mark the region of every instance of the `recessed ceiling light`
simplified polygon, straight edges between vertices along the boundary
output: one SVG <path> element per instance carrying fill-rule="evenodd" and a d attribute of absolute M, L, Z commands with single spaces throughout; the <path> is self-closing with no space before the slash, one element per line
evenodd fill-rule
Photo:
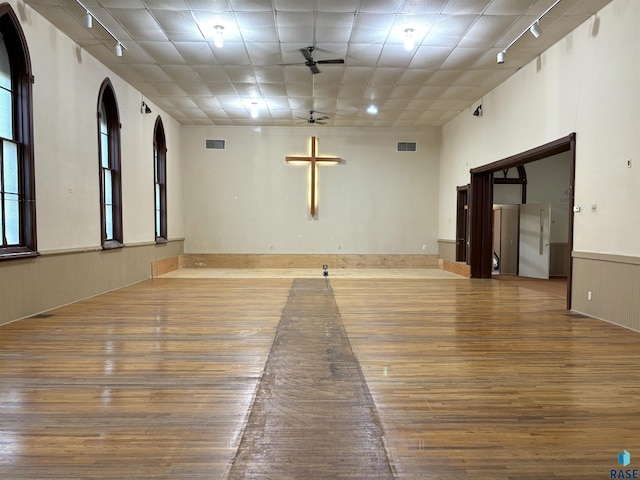
<path fill-rule="evenodd" d="M 220 25 L 216 25 L 214 28 L 214 45 L 218 48 L 222 48 L 224 45 L 224 37 L 223 39 L 224 31 L 224 26 Z"/>
<path fill-rule="evenodd" d="M 259 115 L 259 110 L 258 103 L 256 102 L 252 102 L 250 106 L 250 112 L 251 118 L 256 119 Z"/>
<path fill-rule="evenodd" d="M 372 104 L 367 108 L 366 112 L 372 115 L 376 115 L 378 113 L 378 109 L 376 105 Z"/>
<path fill-rule="evenodd" d="M 408 28 L 404 30 L 404 46 L 405 50 L 409 51 L 413 49 L 415 47 L 415 43 L 414 34 L 415 30 L 412 28 Z"/>

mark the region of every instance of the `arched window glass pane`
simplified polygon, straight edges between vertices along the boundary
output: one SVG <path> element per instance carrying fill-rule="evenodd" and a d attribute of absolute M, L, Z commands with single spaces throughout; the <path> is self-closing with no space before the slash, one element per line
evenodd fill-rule
<path fill-rule="evenodd" d="M 3 174 L 4 186 L 3 190 L 8 193 L 12 193 L 16 194 L 19 193 L 19 187 L 18 154 L 17 145 L 12 142 L 4 141 L 2 145 Z"/>
<path fill-rule="evenodd" d="M 162 242 L 167 241 L 167 211 L 166 188 L 166 141 L 164 133 L 164 129 L 161 119 L 158 117 L 154 133 L 154 159 L 155 205 L 155 233 L 157 242 Z"/>
<path fill-rule="evenodd" d="M 11 71 L 9 57 L 4 38 L 0 35 L 0 88 L 3 88 L 7 90 L 12 90 L 11 81 Z"/>
<path fill-rule="evenodd" d="M 110 205 L 105 205 L 104 209 L 105 221 L 105 232 L 106 240 L 111 240 L 114 238 L 113 219 L 113 207 Z"/>
<path fill-rule="evenodd" d="M 0 34 L 0 123 L 0 137 L 8 139 L 13 139 L 13 112 L 11 70 L 9 58 L 4 38 Z"/>
<path fill-rule="evenodd" d="M 104 169 L 109 167 L 109 133 L 107 123 L 107 115 L 105 109 L 104 103 L 102 102 L 100 112 L 100 145 L 101 165 Z"/>
<path fill-rule="evenodd" d="M 19 18 L 8 3 L 0 1 L 0 256 L 2 260 L 32 256 L 37 255 L 34 160 L 32 121 L 32 93 L 31 84 L 33 79 L 27 45 L 20 24 Z"/>
<path fill-rule="evenodd" d="M 120 125 L 116 97 L 110 82 L 107 78 L 101 86 L 98 102 L 98 124 L 100 180 L 100 196 L 102 205 L 101 214 L 101 223 L 102 245 L 104 249 L 119 248 L 123 246 L 121 177 L 120 176 L 120 137 L 119 133 Z"/>
<path fill-rule="evenodd" d="M 19 245 L 20 241 L 20 229 L 19 206 L 19 196 L 16 194 L 5 194 L 4 199 L 4 203 L 6 222 L 6 239 L 7 245 L 12 246 Z"/>
<path fill-rule="evenodd" d="M 17 146 L 14 142 L 3 141 L 2 146 L 3 176 L 4 189 L 3 187 L 4 206 L 6 225 L 6 245 L 11 246 L 20 245 L 20 220 L 19 197 L 19 179 Z"/>

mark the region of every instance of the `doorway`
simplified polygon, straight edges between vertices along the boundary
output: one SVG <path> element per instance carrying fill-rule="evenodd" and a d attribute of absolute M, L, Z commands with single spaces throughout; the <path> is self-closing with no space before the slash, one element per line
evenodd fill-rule
<path fill-rule="evenodd" d="M 493 240 L 493 189 L 495 173 L 539 160 L 565 152 L 569 152 L 570 171 L 569 178 L 569 188 L 567 194 L 568 210 L 568 229 L 567 236 L 569 253 L 573 248 L 573 208 L 574 199 L 576 134 L 572 133 L 568 136 L 513 156 L 476 168 L 471 170 L 471 182 L 469 190 L 469 261 L 472 278 L 491 278 L 494 264 Z M 569 254 L 567 274 L 567 309 L 571 309 L 572 265 L 572 260 Z"/>

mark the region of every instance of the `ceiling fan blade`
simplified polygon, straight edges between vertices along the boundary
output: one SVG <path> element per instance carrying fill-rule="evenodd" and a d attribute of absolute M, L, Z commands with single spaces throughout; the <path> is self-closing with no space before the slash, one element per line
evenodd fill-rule
<path fill-rule="evenodd" d="M 327 120 L 331 118 L 327 116 L 322 116 L 324 117 L 320 117 L 316 118 L 316 121 L 320 120 L 321 121 Z"/>
<path fill-rule="evenodd" d="M 321 125 L 326 125 L 326 122 L 321 121 L 317 121 L 317 119 L 314 123 Z"/>
<path fill-rule="evenodd" d="M 343 64 L 345 63 L 344 59 L 332 59 L 328 60 L 320 60 L 315 63 L 322 64 Z"/>

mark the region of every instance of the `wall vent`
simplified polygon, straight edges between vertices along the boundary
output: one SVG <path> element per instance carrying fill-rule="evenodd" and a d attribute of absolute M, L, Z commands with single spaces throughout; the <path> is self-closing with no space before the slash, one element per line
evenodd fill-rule
<path fill-rule="evenodd" d="M 226 141 L 224 140 L 207 139 L 205 148 L 208 149 L 221 150 L 225 150 L 226 148 Z"/>
<path fill-rule="evenodd" d="M 397 152 L 416 152 L 417 150 L 417 146 L 416 142 L 397 142 Z"/>

